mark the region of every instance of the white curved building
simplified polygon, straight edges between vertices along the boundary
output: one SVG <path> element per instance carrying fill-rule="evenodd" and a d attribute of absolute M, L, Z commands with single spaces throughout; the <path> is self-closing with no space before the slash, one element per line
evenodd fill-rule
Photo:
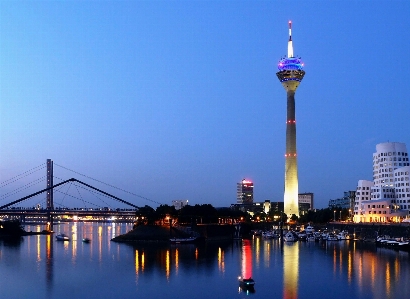
<path fill-rule="evenodd" d="M 363 180 L 359 180 L 358 183 L 356 190 L 355 198 L 354 213 L 354 222 L 365 222 L 365 204 L 371 200 L 371 191 L 374 184 L 372 181 Z"/>
<path fill-rule="evenodd" d="M 354 212 L 354 222 L 379 222 L 400 221 L 400 219 L 409 215 L 410 207 L 410 193 L 409 178 L 410 164 L 406 146 L 404 143 L 392 142 L 382 143 L 376 145 L 376 151 L 373 155 L 373 182 L 360 180 L 357 187 Z M 370 192 L 366 191 L 370 188 Z"/>
<path fill-rule="evenodd" d="M 396 206 L 398 209 L 409 210 L 410 212 L 410 174 L 409 176 L 410 170 L 410 166 L 404 166 L 406 167 L 399 168 L 394 171 L 394 177 L 395 183 L 394 181 L 395 191 L 395 199 L 392 200 L 392 204 Z M 406 165 L 409 165 L 408 161 Z"/>

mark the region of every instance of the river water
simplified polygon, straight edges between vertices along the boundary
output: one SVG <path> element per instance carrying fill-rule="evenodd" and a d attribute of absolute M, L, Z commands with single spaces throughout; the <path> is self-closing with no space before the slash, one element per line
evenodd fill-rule
<path fill-rule="evenodd" d="M 132 224 L 96 223 L 64 223 L 54 226 L 55 233 L 66 233 L 72 239 L 68 242 L 56 241 L 54 236 L 38 235 L 28 236 L 16 241 L 0 240 L 0 298 L 192 298 L 281 298 L 285 299 L 308 298 L 379 298 L 410 299 L 410 253 L 376 247 L 372 244 L 350 241 L 339 241 L 319 243 L 311 242 L 299 242 L 283 245 L 277 240 L 265 240 L 259 237 L 247 240 L 197 246 L 192 244 L 176 245 L 163 245 L 151 244 L 137 245 L 114 243 L 111 239 L 132 229 Z M 244 291 L 239 287 L 238 276 L 251 277 L 255 280 L 255 292 Z M 25 226 L 26 231 L 42 231 L 42 226 Z M 91 243 L 82 243 L 82 237 L 90 237 Z"/>

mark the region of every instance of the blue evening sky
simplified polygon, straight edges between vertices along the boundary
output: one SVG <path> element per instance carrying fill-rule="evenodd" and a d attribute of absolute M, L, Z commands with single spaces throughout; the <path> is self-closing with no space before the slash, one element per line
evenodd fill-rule
<path fill-rule="evenodd" d="M 191 205 L 209 203 L 217 207 L 236 203 L 236 183 L 246 177 L 254 182 L 255 201 L 283 201 L 286 105 L 286 93 L 276 77 L 278 59 L 287 53 L 288 19 L 293 21 L 294 52 L 304 60 L 306 75 L 296 94 L 297 139 L 299 172 L 299 192 L 315 192 L 315 208 L 327 207 L 328 200 L 343 196 L 344 191 L 355 190 L 358 179 L 372 179 L 372 157 L 376 144 L 389 141 L 402 142 L 410 146 L 409 126 L 410 62 L 410 1 L 126 1 L 8 1 L 0 0 L 0 183 L 51 159 L 60 165 L 160 203 L 168 204 L 177 199 L 188 199 Z M 77 176 L 55 168 L 54 175 L 64 179 Z M 123 197 L 138 205 L 153 204 L 137 198 Z M 5 185 L 0 193 L 10 192 Z"/>

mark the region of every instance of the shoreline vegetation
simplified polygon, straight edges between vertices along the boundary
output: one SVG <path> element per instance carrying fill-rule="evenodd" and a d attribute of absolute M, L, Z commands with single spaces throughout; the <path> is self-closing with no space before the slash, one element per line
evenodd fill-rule
<path fill-rule="evenodd" d="M 8 220 L 6 221 L 0 221 L 0 238 L 19 238 L 24 236 L 33 235 L 44 235 L 51 234 L 52 232 L 44 230 L 40 232 L 28 232 L 23 229 L 24 225 L 21 224 L 20 221 L 16 220 Z"/>

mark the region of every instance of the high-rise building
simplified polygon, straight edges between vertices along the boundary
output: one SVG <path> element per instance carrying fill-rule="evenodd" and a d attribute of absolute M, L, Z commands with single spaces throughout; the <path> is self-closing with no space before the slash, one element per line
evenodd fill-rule
<path fill-rule="evenodd" d="M 295 100 L 295 93 L 297 88 L 305 75 L 305 71 L 303 69 L 303 63 L 300 57 L 298 58 L 293 56 L 293 46 L 291 30 L 292 21 L 289 21 L 289 30 L 288 55 L 280 60 L 278 66 L 279 71 L 276 74 L 287 93 L 287 110 L 286 133 L 285 173 L 284 212 L 290 217 L 292 214 L 299 215 L 298 195 L 298 174 L 297 161 L 296 138 Z"/>
<path fill-rule="evenodd" d="M 254 186 L 252 182 L 248 180 L 244 179 L 237 183 L 237 204 L 253 204 L 253 190 Z"/>
<path fill-rule="evenodd" d="M 373 155 L 373 181 L 368 181 L 360 180 L 357 187 L 354 211 L 354 222 L 388 222 L 392 221 L 397 222 L 410 215 L 410 168 L 409 159 L 405 143 L 392 142 L 376 144 L 376 151 Z"/>

